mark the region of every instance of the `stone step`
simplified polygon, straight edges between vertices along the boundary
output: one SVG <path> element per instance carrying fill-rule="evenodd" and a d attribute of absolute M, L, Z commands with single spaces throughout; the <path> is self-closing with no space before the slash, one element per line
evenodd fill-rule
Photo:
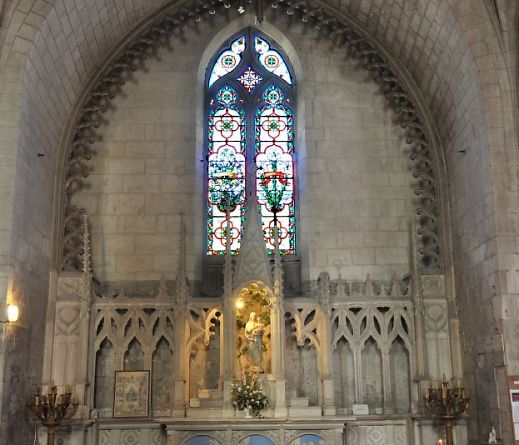
<path fill-rule="evenodd" d="M 288 417 L 320 417 L 322 412 L 321 407 L 316 406 L 298 407 L 288 406 Z"/>
<path fill-rule="evenodd" d="M 224 411 L 220 408 L 188 408 L 186 411 L 186 416 L 189 418 L 207 419 L 208 418 L 220 418 L 224 417 Z"/>
<path fill-rule="evenodd" d="M 293 397 L 287 401 L 287 405 L 291 407 L 303 408 L 309 406 L 309 402 L 308 398 L 304 397 Z"/>
<path fill-rule="evenodd" d="M 292 389 L 286 389 L 285 393 L 286 395 L 286 400 L 290 400 L 297 397 L 297 391 Z"/>
<path fill-rule="evenodd" d="M 221 401 L 223 397 L 223 393 L 221 389 L 200 389 L 198 392 L 198 399 L 202 400 L 206 400 L 208 399 L 213 400 L 217 399 Z"/>
<path fill-rule="evenodd" d="M 200 403 L 199 407 L 203 409 L 210 408 L 221 408 L 224 400 L 220 399 L 221 400 L 216 399 L 212 400 L 213 399 L 209 400 L 200 400 Z"/>

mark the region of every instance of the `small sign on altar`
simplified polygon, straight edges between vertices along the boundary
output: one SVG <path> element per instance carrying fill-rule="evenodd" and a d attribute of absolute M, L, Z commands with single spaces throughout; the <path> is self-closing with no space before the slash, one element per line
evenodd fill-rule
<path fill-rule="evenodd" d="M 367 404 L 354 404 L 352 408 L 353 412 L 353 415 L 369 415 L 369 409 Z"/>

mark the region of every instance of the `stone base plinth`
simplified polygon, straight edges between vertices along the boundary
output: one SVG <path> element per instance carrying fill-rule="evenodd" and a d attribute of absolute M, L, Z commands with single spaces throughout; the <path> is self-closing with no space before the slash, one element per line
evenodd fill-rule
<path fill-rule="evenodd" d="M 169 421 L 162 419 L 165 425 L 167 437 L 167 445 L 182 445 L 190 438 L 198 436 L 209 436 L 217 443 L 224 445 L 238 444 L 243 445 L 248 444 L 246 437 L 259 435 L 268 439 L 276 445 L 298 444 L 301 437 L 307 435 L 317 436 L 324 440 L 327 445 L 343 445 L 343 439 L 344 421 L 330 422 L 324 422 L 320 419 L 306 420 L 297 421 L 293 420 L 257 419 L 258 418 L 248 419 L 241 417 L 216 421 L 207 420 L 203 421 L 188 420 Z"/>

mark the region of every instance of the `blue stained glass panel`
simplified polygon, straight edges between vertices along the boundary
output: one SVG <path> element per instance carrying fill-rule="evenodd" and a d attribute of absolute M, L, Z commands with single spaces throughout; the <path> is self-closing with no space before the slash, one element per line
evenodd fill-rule
<path fill-rule="evenodd" d="M 232 72 L 239 64 L 241 60 L 241 55 L 244 51 L 246 47 L 246 40 L 245 36 L 241 36 L 232 42 L 230 48 L 223 51 L 217 59 L 212 68 L 208 85 L 210 87 L 219 79 L 227 74 Z"/>
<path fill-rule="evenodd" d="M 295 441 L 295 445 L 323 445 L 324 441 L 317 435 L 313 434 L 305 434 L 301 436 L 300 436 L 296 442 Z"/>
<path fill-rule="evenodd" d="M 292 85 L 292 79 L 286 63 L 281 55 L 278 51 L 271 49 L 269 43 L 257 36 L 255 36 L 255 50 L 258 55 L 259 62 L 261 63 L 264 68 L 273 73 L 285 81 L 290 85 Z"/>
<path fill-rule="evenodd" d="M 281 89 L 276 86 L 269 86 L 263 95 L 264 104 L 257 109 L 256 114 L 255 142 L 256 146 L 256 182 L 257 198 L 260 209 L 264 234 L 268 250 L 273 253 L 275 245 L 275 227 L 277 226 L 279 250 L 282 255 L 295 254 L 295 198 L 293 148 L 293 120 L 292 111 L 284 105 L 284 95 Z"/>
<path fill-rule="evenodd" d="M 204 435 L 200 435 L 192 437 L 185 442 L 185 445 L 220 445 L 219 441 L 210 436 Z"/>
<path fill-rule="evenodd" d="M 274 443 L 268 438 L 264 436 L 256 434 L 251 434 L 253 435 L 248 436 L 241 440 L 239 444 L 242 445 L 274 445 Z"/>
<path fill-rule="evenodd" d="M 237 103 L 237 94 L 232 87 L 225 85 L 218 92 L 215 100 L 211 101 L 208 126 L 208 159 L 207 232 L 208 253 L 215 255 L 221 255 L 225 253 L 227 245 L 227 232 L 230 236 L 230 248 L 232 252 L 239 249 L 245 197 L 245 178 L 246 172 L 245 149 L 245 134 L 244 111 Z M 229 221 L 227 221 L 227 212 L 229 212 Z"/>
<path fill-rule="evenodd" d="M 246 202 L 252 197 L 251 205 L 256 204 L 260 210 L 263 230 L 267 249 L 272 254 L 278 239 L 280 254 L 296 254 L 295 195 L 294 120 L 291 102 L 294 91 L 290 88 L 294 83 L 287 60 L 267 38 L 257 35 L 257 30 L 250 28 L 233 38 L 219 50 L 215 61 L 207 72 L 206 84 L 207 116 L 206 126 L 207 142 L 207 180 L 206 185 L 207 227 L 207 255 L 224 255 L 228 247 L 233 255 L 239 253 Z M 248 172 L 254 172 L 253 177 L 247 178 Z"/>

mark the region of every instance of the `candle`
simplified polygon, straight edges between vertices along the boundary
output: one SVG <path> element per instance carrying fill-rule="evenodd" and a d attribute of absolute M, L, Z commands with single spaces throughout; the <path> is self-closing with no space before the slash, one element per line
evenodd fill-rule
<path fill-rule="evenodd" d="M 444 439 L 439 438 L 441 439 L 438 439 L 436 445 L 443 445 L 445 444 L 443 440 Z"/>

